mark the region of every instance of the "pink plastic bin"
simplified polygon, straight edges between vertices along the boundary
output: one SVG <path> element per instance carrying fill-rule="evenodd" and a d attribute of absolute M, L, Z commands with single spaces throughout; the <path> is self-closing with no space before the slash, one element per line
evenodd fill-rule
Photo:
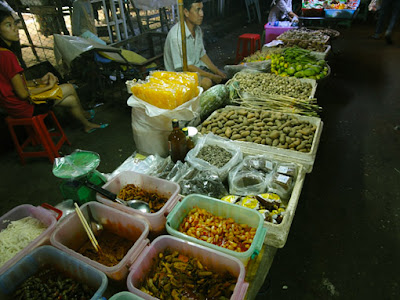
<path fill-rule="evenodd" d="M 271 25 L 271 23 L 267 23 L 264 27 L 265 31 L 265 43 L 268 43 L 274 40 L 278 36 L 283 33 L 291 29 L 298 28 L 296 27 L 280 27 Z"/>
<path fill-rule="evenodd" d="M 233 300 L 237 300 L 244 299 L 248 288 L 248 283 L 244 282 L 245 274 L 245 268 L 242 262 L 233 257 L 206 247 L 166 235 L 162 235 L 155 239 L 149 246 L 144 249 L 142 253 L 131 267 L 130 272 L 127 278 L 127 287 L 130 292 L 143 298 L 144 299 L 152 300 L 157 299 L 141 291 L 137 288 L 142 280 L 144 279 L 152 266 L 153 260 L 158 254 L 168 248 L 176 250 L 186 255 L 200 259 L 201 263 L 206 266 L 211 270 L 218 272 L 228 271 L 233 275 L 237 277 L 237 282 L 233 293 L 230 299 Z"/>
<path fill-rule="evenodd" d="M 113 208 L 97 202 L 88 202 L 81 206 L 81 211 L 88 221 L 87 206 L 90 207 L 93 217 L 101 223 L 106 230 L 113 232 L 122 237 L 132 240 L 137 240 L 121 261 L 117 265 L 110 267 L 104 265 L 76 252 L 88 239 L 87 235 L 82 225 L 76 212 L 69 215 L 56 229 L 51 236 L 50 240 L 52 245 L 86 263 L 105 273 L 108 277 L 117 281 L 121 280 L 125 280 L 128 273 L 128 269 L 149 242 L 147 238 L 149 231 L 149 225 L 143 220 Z"/>
<path fill-rule="evenodd" d="M 117 175 L 103 186 L 103 188 L 116 194 L 118 194 L 121 189 L 128 184 L 133 184 L 147 191 L 156 192 L 161 195 L 169 198 L 165 205 L 157 213 L 147 213 L 122 205 L 110 200 L 99 194 L 97 194 L 96 199 L 100 202 L 107 205 L 130 214 L 133 215 L 140 216 L 149 222 L 151 232 L 153 237 L 160 235 L 165 229 L 166 217 L 176 204 L 180 198 L 179 196 L 180 186 L 176 183 L 155 177 L 130 171 L 124 171 Z"/>
<path fill-rule="evenodd" d="M 47 228 L 47 229 L 23 249 L 12 258 L 6 262 L 3 266 L 0 267 L 0 274 L 4 273 L 8 269 L 23 257 L 36 248 L 44 244 L 49 243 L 50 235 L 54 230 L 56 226 L 57 221 L 52 212 L 49 211 L 41 207 L 36 207 L 28 204 L 24 204 L 14 208 L 5 214 L 0 218 L 0 232 L 4 229 L 9 225 L 11 221 L 15 221 L 29 216 L 37 219 L 43 223 Z"/>

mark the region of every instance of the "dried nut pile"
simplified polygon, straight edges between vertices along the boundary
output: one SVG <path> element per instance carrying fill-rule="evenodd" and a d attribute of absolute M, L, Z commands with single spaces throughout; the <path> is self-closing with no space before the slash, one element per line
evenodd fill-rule
<path fill-rule="evenodd" d="M 251 227 L 246 224 L 236 224 L 232 218 L 225 218 L 218 216 L 216 216 L 204 209 L 196 207 L 189 212 L 180 225 L 179 231 L 200 240 L 237 252 L 246 252 L 250 247 L 256 232 L 256 228 Z"/>
<path fill-rule="evenodd" d="M 258 97 L 265 97 L 266 94 L 275 95 L 279 95 L 286 96 L 298 99 L 308 99 L 311 95 L 312 89 L 312 85 L 307 82 L 303 82 L 297 78 L 293 77 L 284 77 L 269 73 L 259 73 L 255 74 L 247 73 L 237 73 L 235 78 L 239 83 L 241 92 L 245 92 Z"/>
<path fill-rule="evenodd" d="M 196 157 L 205 161 L 206 161 L 212 165 L 217 166 L 215 167 L 220 168 L 222 167 L 230 161 L 232 157 L 232 154 L 223 148 L 219 146 L 215 145 L 204 145 L 199 151 L 199 152 Z"/>
<path fill-rule="evenodd" d="M 283 113 L 258 110 L 251 110 L 243 108 L 239 109 L 225 109 L 217 111 L 207 120 L 202 123 L 200 133 L 205 134 L 211 132 L 222 137 L 228 138 L 232 140 L 250 142 L 303 152 L 310 152 L 312 146 L 314 135 L 316 130 L 316 126 L 307 121 L 300 120 L 292 116 Z"/>
<path fill-rule="evenodd" d="M 314 51 L 325 52 L 325 44 L 329 41 L 329 36 L 320 31 L 316 30 L 313 30 L 302 28 L 299 29 L 292 29 L 285 32 L 279 35 L 277 39 L 281 40 L 285 43 L 285 47 L 297 46 L 301 48 L 310 50 Z"/>

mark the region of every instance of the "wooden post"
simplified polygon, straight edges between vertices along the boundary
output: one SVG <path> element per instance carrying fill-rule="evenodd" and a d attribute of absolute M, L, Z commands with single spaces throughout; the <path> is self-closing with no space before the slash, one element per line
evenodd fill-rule
<path fill-rule="evenodd" d="M 188 72 L 186 45 L 185 23 L 184 19 L 183 8 L 183 0 L 178 0 L 178 4 L 180 23 L 181 30 L 182 50 L 183 70 L 184 72 Z"/>

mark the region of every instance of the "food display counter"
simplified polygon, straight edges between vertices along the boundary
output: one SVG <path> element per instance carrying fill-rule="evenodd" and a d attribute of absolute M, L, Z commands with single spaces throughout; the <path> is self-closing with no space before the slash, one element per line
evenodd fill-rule
<path fill-rule="evenodd" d="M 21 274 L 21 269 L 29 262 L 36 262 L 29 275 L 49 263 L 60 269 L 66 269 L 71 276 L 92 288 L 92 299 L 130 297 L 134 299 L 155 299 L 163 293 L 178 295 L 185 294 L 198 283 L 198 290 L 209 290 L 212 297 L 223 296 L 227 299 L 255 299 L 272 265 L 277 249 L 284 247 L 297 209 L 306 175 L 312 172 L 323 128 L 315 93 L 321 79 L 328 79 L 326 44 L 330 38 L 319 32 L 320 40 L 316 42 L 302 40 L 308 32 L 292 30 L 289 40 L 295 44 L 258 55 L 254 62 L 271 60 L 269 71 L 255 72 L 249 77 L 249 72 L 240 72 L 225 84 L 204 92 L 197 89 L 198 79 L 194 74 L 169 77 L 168 73 L 157 73 L 158 77 L 153 77 L 151 84 L 156 85 L 166 77 L 181 94 L 180 102 L 168 108 L 157 107 L 157 114 L 165 115 L 162 110 L 168 111 L 170 117 L 186 103 L 190 103 L 185 114 L 196 127 L 190 127 L 196 135 L 186 137 L 193 140 L 193 148 L 187 150 L 185 161 L 173 162 L 170 156 L 163 157 L 157 153 L 143 155 L 135 153 L 110 174 L 103 174 L 107 181 L 102 187 L 115 195 L 109 200 L 99 194 L 56 223 L 42 207 L 38 213 L 31 207 L 21 217 L 32 214 L 47 224 L 46 238 L 37 243 L 26 246 L 13 260 L 5 264 L 0 275 L 0 292 L 10 297 L 16 290 L 4 289 L 2 284 Z M 115 243 L 98 235 L 99 251 L 92 248 L 79 212 L 87 219 L 97 220 L 105 231 L 126 240 Z M 138 92 L 127 103 L 141 99 L 143 107 L 159 101 L 159 95 L 151 94 L 152 103 L 140 98 L 149 91 L 138 85 L 147 82 L 127 82 L 128 88 Z M 151 213 L 137 211 L 126 202 L 131 199 L 147 202 Z M 176 81 L 189 80 L 184 89 Z M 293 64 L 291 48 L 299 58 Z M 102 260 L 101 255 L 108 255 L 109 260 Z M 85 272 L 76 272 L 74 268 L 80 268 Z M 312 51 L 323 54 L 313 56 Z M 40 248 L 43 243 L 52 244 Z M 122 243 L 129 245 L 123 250 Z M 229 278 L 222 281 L 217 278 Z"/>

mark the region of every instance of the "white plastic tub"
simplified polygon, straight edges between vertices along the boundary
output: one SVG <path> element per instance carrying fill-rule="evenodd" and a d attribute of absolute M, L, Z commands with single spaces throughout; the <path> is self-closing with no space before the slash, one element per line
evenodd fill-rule
<path fill-rule="evenodd" d="M 296 114 L 282 113 L 283 114 L 299 119 L 297 120 L 307 121 L 316 126 L 316 131 L 315 131 L 311 149 L 311 151 L 307 153 L 286 149 L 265 145 L 249 142 L 238 141 L 230 140 L 240 148 L 243 153 L 262 154 L 273 154 L 276 158 L 280 158 L 286 161 L 295 162 L 303 166 L 306 172 L 309 173 L 312 171 L 314 163 L 322 132 L 323 124 L 321 118 L 304 116 Z M 218 110 L 211 114 L 207 120 L 212 119 L 217 112 L 221 112 L 225 110 L 236 110 L 243 109 L 243 107 L 237 106 L 225 106 L 227 107 Z M 250 111 L 254 110 L 249 108 L 245 108 L 246 110 Z M 198 127 L 199 131 L 202 128 Z"/>
<path fill-rule="evenodd" d="M 149 225 L 143 220 L 135 217 L 126 213 L 100 203 L 94 202 L 89 202 L 81 206 L 81 210 L 87 220 L 87 206 L 90 206 L 93 217 L 101 223 L 105 229 L 135 242 L 123 258 L 117 265 L 110 267 L 106 266 L 79 253 L 77 251 L 88 239 L 87 235 L 80 221 L 78 216 L 75 212 L 68 216 L 56 229 L 51 236 L 50 240 L 52 245 L 103 272 L 110 278 L 116 280 L 124 280 L 128 274 L 128 270 L 132 263 L 139 255 L 148 242 L 147 236 L 149 232 Z"/>
<path fill-rule="evenodd" d="M 235 300 L 239 300 L 244 299 L 248 288 L 248 283 L 244 282 L 245 276 L 245 267 L 238 259 L 215 250 L 174 237 L 170 236 L 160 236 L 153 241 L 148 247 L 146 247 L 140 256 L 131 267 L 127 280 L 127 284 L 128 290 L 136 295 L 149 300 L 157 299 L 143 292 L 138 288 L 148 273 L 153 263 L 153 259 L 157 257 L 158 253 L 162 252 L 168 248 L 179 251 L 185 255 L 199 259 L 202 264 L 213 271 L 222 273 L 226 271 L 230 272 L 233 276 L 237 277 L 237 282 L 233 293 L 230 299 Z"/>
<path fill-rule="evenodd" d="M 116 194 L 118 194 L 121 189 L 128 184 L 133 184 L 147 191 L 159 193 L 158 194 L 168 198 L 168 200 L 162 208 L 155 213 L 147 213 L 122 205 L 110 200 L 99 194 L 96 197 L 98 201 L 106 205 L 127 213 L 133 215 L 138 216 L 144 219 L 149 223 L 151 235 L 154 236 L 160 235 L 165 229 L 166 216 L 176 204 L 180 198 L 179 194 L 180 188 L 179 184 L 155 177 L 130 171 L 125 171 L 118 174 L 104 185 L 103 188 Z"/>
<path fill-rule="evenodd" d="M 91 300 L 100 300 L 107 287 L 108 283 L 106 275 L 100 271 L 90 266 L 68 254 L 61 251 L 51 246 L 46 245 L 38 248 L 28 254 L 0 276 L 0 299 L 11 299 L 10 297 L 18 287 L 22 283 L 41 269 L 48 267 L 52 267 L 63 272 L 66 275 L 82 283 L 84 283 L 96 291 Z"/>
<path fill-rule="evenodd" d="M 11 221 L 16 221 L 26 217 L 32 217 L 37 219 L 43 223 L 48 228 L 32 241 L 23 249 L 12 258 L 6 262 L 3 266 L 0 267 L 0 274 L 4 273 L 4 272 L 19 260 L 26 255 L 31 251 L 37 247 L 49 242 L 50 236 L 54 230 L 57 222 L 55 217 L 53 213 L 41 207 L 36 207 L 28 204 L 24 204 L 14 208 L 5 214 L 0 218 L 0 231 L 7 228 Z"/>

